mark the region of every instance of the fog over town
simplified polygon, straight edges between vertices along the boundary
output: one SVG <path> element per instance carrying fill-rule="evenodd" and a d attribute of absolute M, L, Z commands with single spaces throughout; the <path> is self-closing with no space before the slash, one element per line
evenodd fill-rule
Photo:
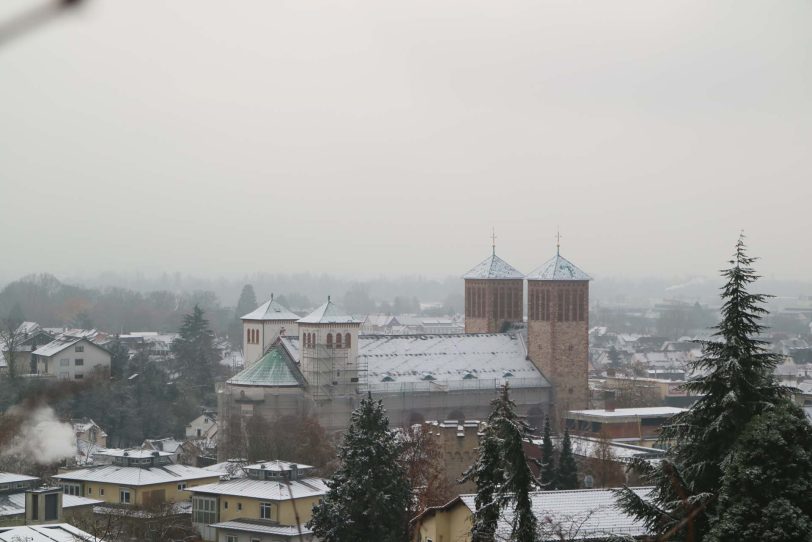
<path fill-rule="evenodd" d="M 812 193 L 812 5 L 808 2 L 705 1 L 310 1 L 4 0 L 0 10 L 0 542 L 546 542 L 551 541 L 812 542 L 812 251 L 808 250 Z"/>

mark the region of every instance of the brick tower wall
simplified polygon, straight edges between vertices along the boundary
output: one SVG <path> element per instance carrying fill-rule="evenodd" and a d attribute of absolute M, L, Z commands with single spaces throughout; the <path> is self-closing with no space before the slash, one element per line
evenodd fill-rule
<path fill-rule="evenodd" d="M 556 417 L 560 417 L 569 410 L 589 408 L 588 371 L 588 305 L 589 281 L 528 281 L 528 354 L 536 366 L 553 385 L 553 404 Z"/>
<path fill-rule="evenodd" d="M 465 333 L 500 333 L 506 322 L 521 322 L 523 318 L 523 279 L 493 280 L 483 280 L 465 279 Z"/>

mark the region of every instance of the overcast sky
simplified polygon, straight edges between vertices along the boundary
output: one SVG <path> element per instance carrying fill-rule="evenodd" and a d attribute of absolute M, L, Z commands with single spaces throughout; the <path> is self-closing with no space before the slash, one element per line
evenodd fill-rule
<path fill-rule="evenodd" d="M 595 276 L 712 275 L 725 262 L 742 227 L 764 274 L 781 278 L 812 278 L 811 222 L 812 190 L 812 3 L 806 1 L 629 1 L 387 0 L 331 1 L 95 0 L 82 11 L 0 46 L 0 280 L 45 270 L 60 275 L 93 275 L 104 270 L 238 276 L 259 271 L 442 276 L 462 274 L 489 254 L 491 226 L 497 228 L 497 253 L 525 273 L 554 255 L 556 226 L 562 228 L 562 254 Z M 33 4 L 35 0 L 3 0 L 0 22 Z"/>

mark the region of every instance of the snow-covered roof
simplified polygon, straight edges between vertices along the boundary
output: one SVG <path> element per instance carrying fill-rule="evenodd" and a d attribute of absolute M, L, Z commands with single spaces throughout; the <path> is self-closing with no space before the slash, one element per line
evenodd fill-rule
<path fill-rule="evenodd" d="M 282 501 L 307 497 L 320 496 L 326 494 L 329 489 L 325 480 L 318 478 L 305 478 L 297 480 L 283 482 L 267 480 L 258 480 L 250 478 L 240 478 L 212 484 L 208 484 L 187 488 L 192 492 L 197 493 L 239 496 L 249 498 L 264 499 Z"/>
<path fill-rule="evenodd" d="M 25 512 L 25 492 L 19 492 L 5 495 L 0 494 L 0 517 L 7 516 L 23 515 Z M 104 501 L 66 494 L 63 494 L 63 500 L 62 505 L 63 509 L 67 509 L 84 506 L 94 506 L 102 503 Z"/>
<path fill-rule="evenodd" d="M 524 279 L 524 274 L 517 270 L 509 264 L 497 256 L 494 253 L 469 271 L 461 278 L 466 279 L 492 279 L 501 280 Z"/>
<path fill-rule="evenodd" d="M 4 472 L 0 472 L 0 485 L 11 484 L 22 482 L 26 482 L 35 481 L 39 478 L 20 474 Z"/>
<path fill-rule="evenodd" d="M 312 530 L 303 525 L 295 526 L 284 526 L 269 520 L 262 520 L 242 518 L 213 524 L 210 526 L 219 529 L 261 534 L 278 535 L 292 538 L 301 535 L 308 535 L 312 534 Z"/>
<path fill-rule="evenodd" d="M 625 462 L 635 458 L 644 458 L 665 455 L 665 451 L 657 448 L 641 446 L 637 446 L 625 443 L 612 441 L 606 442 L 596 438 L 574 435 L 570 435 L 573 454 L 584 457 L 596 457 L 598 453 L 603 453 L 603 448 L 607 446 L 611 453 L 612 457 L 619 461 Z M 562 437 L 553 437 L 552 440 L 555 445 L 560 443 Z M 533 444 L 541 446 L 543 442 L 541 439 L 533 439 Z"/>
<path fill-rule="evenodd" d="M 310 324 L 331 324 L 362 323 L 352 316 L 339 309 L 328 297 L 328 301 L 316 309 L 308 315 L 298 320 L 299 323 Z"/>
<path fill-rule="evenodd" d="M 229 384 L 253 386 L 275 386 L 290 387 L 303 385 L 298 370 L 289 359 L 285 351 L 277 346 L 273 346 L 259 361 L 244 369 L 228 380 Z"/>
<path fill-rule="evenodd" d="M 13 527 L 0 527 L 0 542 L 18 542 L 22 540 L 28 542 L 104 542 L 102 539 L 76 528 L 66 523 L 59 524 L 17 526 Z"/>
<path fill-rule="evenodd" d="M 40 329 L 40 325 L 35 322 L 26 321 L 21 323 L 18 327 L 15 332 L 17 334 L 29 335 Z"/>
<path fill-rule="evenodd" d="M 552 258 L 526 276 L 527 280 L 556 280 L 587 281 L 592 280 L 590 276 L 559 254 Z"/>
<path fill-rule="evenodd" d="M 62 351 L 67 348 L 76 344 L 83 340 L 82 338 L 66 337 L 63 337 L 56 339 L 34 351 L 33 354 L 39 356 L 50 357 Z"/>
<path fill-rule="evenodd" d="M 142 445 L 145 450 L 151 451 L 153 450 L 162 452 L 162 455 L 172 455 L 176 453 L 182 444 L 182 442 L 170 437 L 166 438 L 160 439 L 146 439 Z"/>
<path fill-rule="evenodd" d="M 165 451 L 141 449 L 120 449 L 111 448 L 107 449 L 101 450 L 96 454 L 112 457 L 127 457 L 135 459 L 141 459 L 155 457 L 168 457 L 173 455 L 172 453 Z"/>
<path fill-rule="evenodd" d="M 416 390 L 444 392 L 450 389 L 478 389 L 487 387 L 494 390 L 507 381 L 514 387 L 549 387 L 549 383 L 528 358 L 526 348 L 520 334 L 464 334 L 408 335 L 360 335 L 358 341 L 358 365 L 368 369 L 368 387 L 370 391 L 384 393 L 401 391 L 404 383 Z M 282 339 L 282 344 L 295 360 L 299 359 L 299 337 L 287 337 Z"/>
<path fill-rule="evenodd" d="M 229 459 L 227 461 L 203 467 L 203 469 L 215 472 L 219 474 L 222 473 L 232 478 L 246 478 L 247 476 L 243 468 L 247 461 L 242 459 Z"/>
<path fill-rule="evenodd" d="M 241 317 L 242 320 L 273 321 L 294 321 L 301 318 L 276 301 L 272 295 L 270 299 L 253 311 Z"/>
<path fill-rule="evenodd" d="M 615 496 L 610 489 L 584 489 L 574 490 L 535 492 L 531 493 L 532 508 L 535 516 L 544 522 L 540 526 L 542 536 L 541 540 L 588 540 L 613 536 L 643 536 L 649 534 L 642 521 L 637 520 L 620 509 Z M 513 508 L 509 506 L 504 509 L 500 516 L 497 527 L 497 538 L 510 535 L 513 518 Z M 476 510 L 475 495 L 468 494 L 458 497 L 472 513 Z M 639 487 L 631 489 L 645 500 L 648 496 L 652 488 Z"/>
<path fill-rule="evenodd" d="M 176 464 L 170 464 L 157 467 L 127 467 L 111 465 L 106 465 L 62 473 L 52 477 L 56 479 L 72 481 L 85 481 L 101 483 L 122 484 L 140 486 L 188 480 L 204 479 L 218 477 L 223 474 L 199 468 Z"/>
<path fill-rule="evenodd" d="M 273 460 L 271 461 L 261 462 L 247 465 L 243 468 L 250 469 L 265 470 L 275 472 L 286 472 L 291 471 L 294 466 L 299 470 L 313 469 L 313 466 L 277 460 Z"/>
<path fill-rule="evenodd" d="M 620 408 L 610 411 L 600 409 L 580 410 L 573 410 L 568 412 L 568 417 L 573 415 L 593 417 L 606 418 L 641 417 L 662 417 L 666 418 L 688 410 L 684 408 L 662 406 L 659 407 Z"/>

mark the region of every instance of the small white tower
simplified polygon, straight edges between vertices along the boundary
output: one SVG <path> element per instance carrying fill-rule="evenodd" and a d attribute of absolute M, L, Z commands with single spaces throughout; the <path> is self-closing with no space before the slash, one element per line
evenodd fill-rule
<path fill-rule="evenodd" d="M 270 299 L 252 312 L 241 317 L 243 325 L 243 353 L 246 367 L 251 365 L 260 359 L 266 350 L 280 335 L 293 336 L 297 334 L 297 321 L 299 317 L 274 300 L 273 294 Z"/>
<path fill-rule="evenodd" d="M 319 307 L 307 316 L 298 320 L 301 370 L 314 397 L 357 393 L 359 385 L 358 350 L 358 336 L 361 322 L 340 310 L 328 297 L 327 302 Z"/>

